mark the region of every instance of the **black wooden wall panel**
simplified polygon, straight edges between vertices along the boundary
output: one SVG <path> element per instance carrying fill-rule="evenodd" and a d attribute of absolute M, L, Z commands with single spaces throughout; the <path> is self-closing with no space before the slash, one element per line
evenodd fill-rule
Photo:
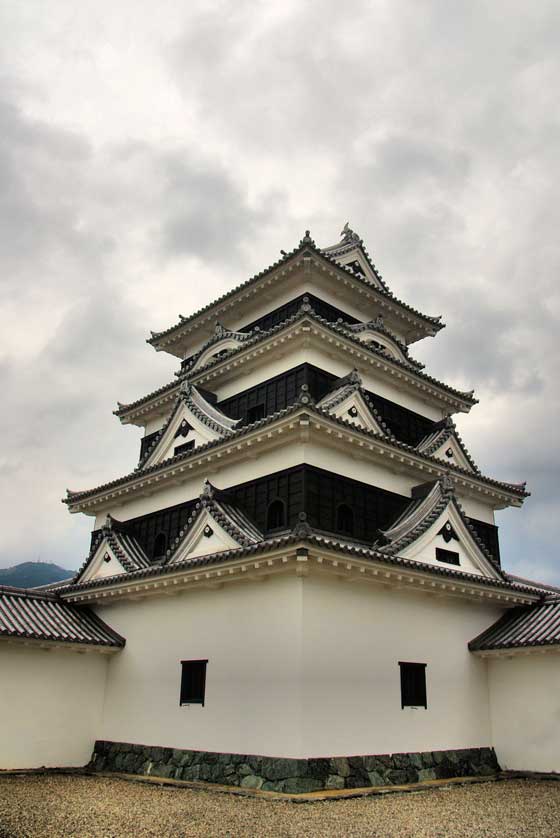
<path fill-rule="evenodd" d="M 432 432 L 435 422 L 425 417 L 386 399 L 368 390 L 368 395 L 374 406 L 397 439 L 414 447 L 427 435 Z"/>
<path fill-rule="evenodd" d="M 287 527 L 291 529 L 297 524 L 299 512 L 305 512 L 312 527 L 337 534 L 337 511 L 340 504 L 347 504 L 353 513 L 355 539 L 366 544 L 372 544 L 379 529 L 385 529 L 393 523 L 410 502 L 409 498 L 308 465 L 303 464 L 231 488 L 224 492 L 224 499 L 242 509 L 263 533 L 267 533 L 267 513 L 270 503 L 279 497 L 286 505 Z M 172 543 L 186 523 L 197 501 L 193 500 L 124 522 L 122 528 L 137 539 L 151 559 L 154 555 L 154 545 L 157 534 L 164 532 L 168 545 Z M 499 564 L 500 558 L 497 527 L 474 519 L 469 519 L 490 552 Z"/>
<path fill-rule="evenodd" d="M 469 522 L 474 528 L 487 549 L 495 559 L 500 566 L 501 563 L 500 551 L 499 544 L 498 527 L 494 525 L 471 518 L 468 518 Z"/>
<path fill-rule="evenodd" d="M 304 296 L 308 298 L 309 303 L 318 315 L 331 322 L 335 322 L 340 319 L 349 324 L 355 324 L 360 322 L 358 319 L 322 300 L 312 294 L 303 294 L 275 309 L 263 316 L 240 328 L 239 331 L 249 331 L 257 326 L 261 329 L 265 331 L 281 323 L 297 313 L 303 302 Z"/>
<path fill-rule="evenodd" d="M 154 440 L 156 436 L 161 432 L 159 430 L 154 432 L 143 437 L 141 440 L 140 459 L 142 459 Z"/>

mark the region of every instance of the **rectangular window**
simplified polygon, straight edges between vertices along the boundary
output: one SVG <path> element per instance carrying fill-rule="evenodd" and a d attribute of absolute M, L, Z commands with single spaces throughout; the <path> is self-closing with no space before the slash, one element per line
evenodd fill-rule
<path fill-rule="evenodd" d="M 191 440 L 174 448 L 174 452 L 173 457 L 179 454 L 184 453 L 193 449 L 195 445 L 195 440 Z"/>
<path fill-rule="evenodd" d="M 202 704 L 204 707 L 207 660 L 194 660 L 190 661 L 181 661 L 182 672 L 181 677 L 180 704 Z"/>
<path fill-rule="evenodd" d="M 436 560 L 442 562 L 459 566 L 460 564 L 460 557 L 458 552 L 436 547 Z"/>
<path fill-rule="evenodd" d="M 399 662 L 401 687 L 401 709 L 407 706 L 427 708 L 426 675 L 426 663 Z"/>
<path fill-rule="evenodd" d="M 265 414 L 265 407 L 264 403 L 261 403 L 249 408 L 247 412 L 247 423 L 250 424 L 264 418 Z"/>

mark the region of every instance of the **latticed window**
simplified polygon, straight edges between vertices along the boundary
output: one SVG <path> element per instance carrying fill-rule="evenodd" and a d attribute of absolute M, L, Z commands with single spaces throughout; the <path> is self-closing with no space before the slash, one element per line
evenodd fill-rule
<path fill-rule="evenodd" d="M 282 500 L 276 499 L 269 505 L 267 513 L 267 530 L 277 529 L 286 526 L 286 517 L 285 506 Z"/>

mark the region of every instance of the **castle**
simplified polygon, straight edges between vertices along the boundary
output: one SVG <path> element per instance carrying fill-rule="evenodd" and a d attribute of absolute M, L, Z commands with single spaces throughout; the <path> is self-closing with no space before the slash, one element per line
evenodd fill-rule
<path fill-rule="evenodd" d="M 432 377 L 413 356 L 413 344 L 442 330 L 441 319 L 421 313 L 394 295 L 373 263 L 360 237 L 345 225 L 339 244 L 320 249 L 307 232 L 293 251 L 219 299 L 149 339 L 154 349 L 175 355 L 181 363 L 174 380 L 114 412 L 122 422 L 143 428 L 138 465 L 128 474 L 91 489 L 67 492 L 68 510 L 92 516 L 94 523 L 89 555 L 71 583 L 44 590 L 0 589 L 0 650 L 3 674 L 1 767 L 80 766 L 291 792 L 408 782 L 432 778 L 493 773 L 498 767 L 540 771 L 560 771 L 560 663 L 560 590 L 509 575 L 501 557 L 494 511 L 524 504 L 526 486 L 485 476 L 458 434 L 452 415 L 469 412 L 476 398 Z"/>

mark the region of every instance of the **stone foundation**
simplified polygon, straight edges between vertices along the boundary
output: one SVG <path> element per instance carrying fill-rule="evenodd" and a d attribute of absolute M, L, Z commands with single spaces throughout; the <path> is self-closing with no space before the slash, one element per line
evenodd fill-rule
<path fill-rule="evenodd" d="M 500 770 L 493 748 L 482 748 L 382 755 L 302 759 L 296 759 L 196 751 L 104 741 L 96 741 L 89 768 L 95 770 L 154 776 L 188 781 L 192 780 L 288 793 L 303 793 L 325 789 L 337 789 L 413 783 L 425 780 L 467 776 L 490 775 Z"/>

